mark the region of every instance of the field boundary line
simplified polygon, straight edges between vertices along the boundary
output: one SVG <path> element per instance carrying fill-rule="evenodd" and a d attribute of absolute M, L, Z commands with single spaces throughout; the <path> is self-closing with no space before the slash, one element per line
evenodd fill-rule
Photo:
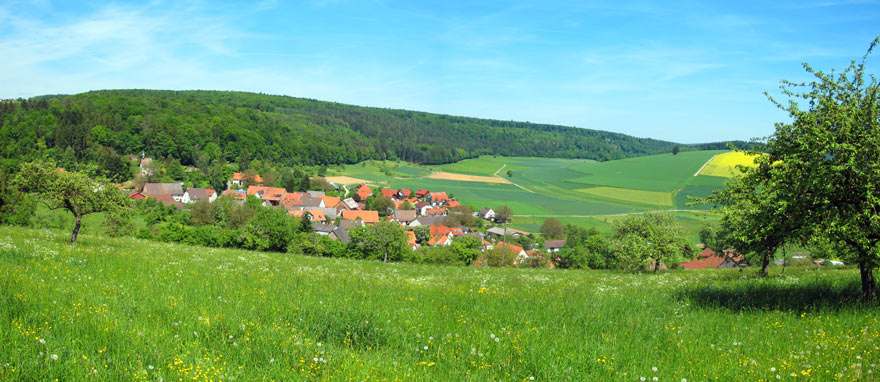
<path fill-rule="evenodd" d="M 508 180 L 509 183 L 517 187 L 530 193 L 537 194 L 537 193 L 522 186 L 512 181 Z M 498 173 L 506 167 L 506 164 L 503 164 L 501 168 L 500 168 L 493 174 L 495 177 L 499 177 Z"/>
<path fill-rule="evenodd" d="M 704 163 L 697 172 L 693 175 L 694 177 L 698 176 L 701 171 L 715 158 L 721 154 L 715 154 Z"/>

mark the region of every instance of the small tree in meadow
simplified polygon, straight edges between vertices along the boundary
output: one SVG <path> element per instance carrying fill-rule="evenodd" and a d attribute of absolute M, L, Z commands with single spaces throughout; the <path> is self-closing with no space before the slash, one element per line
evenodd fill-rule
<path fill-rule="evenodd" d="M 80 229 L 83 217 L 93 213 L 110 211 L 126 207 L 129 200 L 121 190 L 102 177 L 88 174 L 84 172 L 72 172 L 59 169 L 54 163 L 43 162 L 22 163 L 21 170 L 14 180 L 15 186 L 22 191 L 33 194 L 37 200 L 45 205 L 50 209 L 63 209 L 71 212 L 74 218 L 74 227 L 71 238 L 71 243 L 75 243 Z"/>

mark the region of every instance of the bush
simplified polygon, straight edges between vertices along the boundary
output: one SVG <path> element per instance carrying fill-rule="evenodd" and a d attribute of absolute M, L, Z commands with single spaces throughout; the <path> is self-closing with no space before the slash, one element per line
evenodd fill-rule
<path fill-rule="evenodd" d="M 254 216 L 242 230 L 240 238 L 242 247 L 248 249 L 264 251 L 273 251 L 286 252 L 288 245 L 294 237 L 296 227 L 294 219 L 281 209 L 260 207 Z"/>

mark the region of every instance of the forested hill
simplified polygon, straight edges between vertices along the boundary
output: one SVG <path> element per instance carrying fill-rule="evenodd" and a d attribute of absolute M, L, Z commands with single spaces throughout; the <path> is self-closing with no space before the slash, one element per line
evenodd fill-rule
<path fill-rule="evenodd" d="M 674 143 L 603 131 L 561 126 L 470 118 L 410 111 L 362 107 L 305 99 L 240 92 L 196 91 L 110 90 L 67 96 L 44 96 L 18 102 L 1 102 L 0 109 L 2 158 L 28 159 L 48 150 L 50 156 L 73 155 L 79 158 L 95 157 L 96 151 L 112 149 L 118 154 L 132 154 L 144 152 L 151 157 L 175 157 L 185 165 L 194 164 L 201 154 L 214 158 L 236 161 L 243 157 L 272 161 L 280 165 L 314 165 L 352 163 L 368 159 L 398 159 L 425 164 L 447 163 L 484 154 L 570 158 L 606 160 L 672 151 Z"/>

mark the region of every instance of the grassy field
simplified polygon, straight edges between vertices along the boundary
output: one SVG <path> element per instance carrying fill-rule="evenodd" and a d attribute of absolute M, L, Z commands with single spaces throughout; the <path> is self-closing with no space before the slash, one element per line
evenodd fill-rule
<path fill-rule="evenodd" d="M 682 152 L 677 155 L 665 154 L 633 158 L 604 162 L 590 163 L 572 167 L 573 170 L 585 173 L 589 175 L 569 180 L 575 182 L 598 186 L 604 186 L 651 191 L 674 192 L 700 169 L 705 162 L 717 154 L 725 152 L 717 150 L 713 151 L 702 151 Z"/>
<path fill-rule="evenodd" d="M 452 268 L 303 257 L 284 254 L 212 249 L 83 235 L 75 247 L 64 243 L 68 232 L 0 227 L 0 380 L 190 381 L 339 380 L 573 381 L 594 380 L 650 381 L 765 380 L 875 380 L 880 349 L 880 307 L 852 302 L 859 292 L 857 270 L 788 269 L 765 280 L 756 279 L 753 271 L 674 271 L 658 275 L 587 271 Z"/>

